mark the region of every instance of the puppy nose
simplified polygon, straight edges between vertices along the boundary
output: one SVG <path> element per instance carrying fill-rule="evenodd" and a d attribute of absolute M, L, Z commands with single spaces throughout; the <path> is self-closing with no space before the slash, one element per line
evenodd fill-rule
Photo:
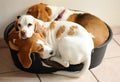
<path fill-rule="evenodd" d="M 21 31 L 21 35 L 24 36 L 25 35 L 25 31 Z"/>
<path fill-rule="evenodd" d="M 53 55 L 54 51 L 53 50 L 48 54 Z"/>

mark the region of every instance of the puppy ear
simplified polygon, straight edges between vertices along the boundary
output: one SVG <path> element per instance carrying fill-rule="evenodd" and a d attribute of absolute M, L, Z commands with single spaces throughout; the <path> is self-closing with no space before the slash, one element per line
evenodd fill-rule
<path fill-rule="evenodd" d="M 17 16 L 17 20 L 18 19 L 22 16 Z"/>
<path fill-rule="evenodd" d="M 18 46 L 16 46 L 13 42 L 9 41 L 9 47 L 14 50 L 18 51 L 19 50 Z"/>
<path fill-rule="evenodd" d="M 18 26 L 18 20 L 16 20 L 14 24 L 14 29 L 15 27 L 16 31 L 19 31 Z"/>
<path fill-rule="evenodd" d="M 34 30 L 35 32 L 41 34 L 39 35 L 43 35 L 43 37 L 46 37 L 46 29 L 40 25 L 36 20 L 35 22 L 35 29 Z"/>
<path fill-rule="evenodd" d="M 36 20 L 35 22 L 35 26 L 34 31 L 37 33 L 41 33 L 41 29 L 42 27 Z"/>
<path fill-rule="evenodd" d="M 49 16 L 52 14 L 52 13 L 49 7 L 46 7 L 45 9 Z"/>
<path fill-rule="evenodd" d="M 18 55 L 18 58 L 20 62 L 24 68 L 30 68 L 30 67 L 32 64 L 32 60 L 30 56 L 31 52 L 31 49 L 29 52 L 21 51 L 23 50 L 19 51 L 17 55 Z"/>
<path fill-rule="evenodd" d="M 17 20 L 15 21 L 14 26 L 17 32 L 18 31 L 19 31 L 17 24 L 18 26 L 18 19 L 22 16 L 17 16 Z"/>

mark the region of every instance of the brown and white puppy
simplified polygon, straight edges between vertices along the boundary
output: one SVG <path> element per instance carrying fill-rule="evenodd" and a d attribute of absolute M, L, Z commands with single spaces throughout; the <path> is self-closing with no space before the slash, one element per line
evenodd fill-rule
<path fill-rule="evenodd" d="M 19 38 L 24 39 L 30 38 L 34 32 L 35 33 L 43 34 L 43 37 L 47 36 L 45 34 L 45 28 L 44 30 L 40 24 L 39 26 L 39 22 L 41 22 L 36 20 L 38 19 L 35 19 L 31 16 L 29 15 L 25 16 L 23 15 L 21 16 L 16 20 L 14 28 L 15 26 L 17 32 L 18 30 L 19 33 Z M 33 21 L 33 19 L 34 19 L 34 20 Z"/>
<path fill-rule="evenodd" d="M 14 50 L 18 51 L 17 55 L 20 62 L 24 68 L 28 68 L 32 65 L 32 61 L 30 55 L 32 54 L 30 53 L 37 52 L 35 53 L 39 52 L 40 53 L 40 57 L 44 59 L 51 57 L 51 55 L 55 54 L 53 53 L 53 49 L 49 47 L 47 43 L 46 42 L 45 38 L 46 36 L 45 29 L 43 29 L 39 22 L 42 22 L 40 21 L 39 21 L 32 16 L 28 15 L 23 15 L 17 19 L 15 23 L 14 28 L 10 31 L 8 35 L 9 41 L 9 47 Z"/>
<path fill-rule="evenodd" d="M 92 41 L 92 36 L 88 33 L 86 29 L 85 29 L 80 25 L 76 23 L 65 21 L 60 21 L 44 22 L 33 17 L 29 15 L 23 15 L 21 20 L 25 19 L 24 23 L 30 19 L 30 23 L 31 23 L 34 25 L 31 21 L 37 20 L 40 26 L 42 26 L 42 28 L 46 29 L 46 33 L 45 42 L 39 39 L 37 42 L 37 44 L 39 44 L 43 46 L 44 48 L 44 53 L 42 57 L 44 58 L 48 58 L 52 61 L 54 61 L 64 66 L 65 67 L 69 67 L 69 65 L 74 65 L 78 64 L 83 63 L 84 65 L 82 69 L 83 70 L 73 72 L 61 71 L 55 72 L 55 74 L 60 74 L 69 76 L 74 77 L 78 77 L 89 69 L 91 58 L 91 53 L 94 47 L 93 40 Z M 21 24 L 22 24 L 26 26 L 23 22 L 17 22 Z M 34 34 L 31 30 L 30 32 L 32 32 L 28 34 L 32 35 Z M 49 51 L 50 49 L 55 50 L 51 52 Z M 37 52 L 41 54 L 39 51 Z M 22 40 L 27 40 L 25 39 L 24 39 Z M 29 23 L 27 22 L 28 23 L 27 26 Z M 44 37 L 43 38 L 44 40 Z"/>
<path fill-rule="evenodd" d="M 9 47 L 14 50 L 18 51 L 17 55 L 19 60 L 21 64 L 24 68 L 30 68 L 30 67 L 32 64 L 32 60 L 30 56 L 32 55 L 30 54 L 34 52 L 39 53 L 37 52 L 41 53 L 39 54 L 41 58 L 45 59 L 51 57 L 51 55 L 54 55 L 50 53 L 54 53 L 53 52 L 52 48 L 48 47 L 48 44 L 47 46 L 43 43 L 45 43 L 45 38 L 41 36 L 44 36 L 38 33 L 31 34 L 33 35 L 29 38 L 25 39 L 20 39 L 19 37 L 19 33 L 15 31 L 11 31 L 8 36 L 9 40 Z"/>
<path fill-rule="evenodd" d="M 51 21 L 55 20 L 70 21 L 77 23 L 83 26 L 87 31 L 93 35 L 94 46 L 97 47 L 104 43 L 108 38 L 109 36 L 109 31 L 107 27 L 103 21 L 97 17 L 89 13 L 87 13 L 82 11 L 67 9 L 63 7 L 58 7 L 45 4 L 41 3 L 39 4 L 37 4 L 32 6 L 28 9 L 27 14 L 29 14 L 35 17 L 36 18 L 40 19 L 44 21 Z"/>

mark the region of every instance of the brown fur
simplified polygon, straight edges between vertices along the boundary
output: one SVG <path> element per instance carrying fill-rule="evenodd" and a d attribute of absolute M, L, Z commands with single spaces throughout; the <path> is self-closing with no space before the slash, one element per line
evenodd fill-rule
<path fill-rule="evenodd" d="M 16 31 L 19 31 L 18 26 L 18 18 L 15 22 L 14 26 Z"/>
<path fill-rule="evenodd" d="M 53 30 L 55 27 L 55 23 L 53 21 L 50 25 L 50 29 Z"/>
<path fill-rule="evenodd" d="M 37 21 L 33 21 L 35 22 L 35 25 L 34 28 L 35 26 L 34 31 L 36 33 L 42 34 L 42 37 L 45 38 L 46 36 L 46 28 L 42 27 Z"/>
<path fill-rule="evenodd" d="M 109 31 L 107 27 L 103 21 L 96 17 L 88 13 L 84 13 L 86 14 L 80 14 L 75 17 L 77 18 L 72 19 L 73 22 L 75 22 L 83 26 L 89 33 L 93 34 L 94 38 L 93 39 L 94 43 L 94 47 L 97 47 L 102 44 L 108 39 L 109 35 Z M 71 17 L 71 15 L 68 19 L 68 20 L 68 21 L 71 21 L 72 20 L 69 20 L 70 19 Z"/>
<path fill-rule="evenodd" d="M 36 43 L 37 40 L 40 39 L 44 41 L 45 41 L 42 36 L 42 35 L 38 33 L 34 33 L 32 37 L 28 39 L 20 39 L 18 35 L 18 31 L 17 33 L 15 29 L 13 30 L 11 30 L 13 31 L 8 34 L 9 41 L 9 44 L 10 48 L 14 50 L 18 50 L 18 55 L 17 53 L 18 57 L 18 58 L 20 62 L 24 68 L 29 68 L 31 66 L 32 62 L 30 55 L 32 52 L 37 52 L 42 53 L 40 55 L 42 58 L 43 46 L 41 45 Z"/>
<path fill-rule="evenodd" d="M 74 34 L 74 30 L 78 27 L 76 26 L 71 26 L 68 32 L 68 35 L 73 35 Z"/>
<path fill-rule="evenodd" d="M 76 20 L 77 14 L 72 14 L 72 16 L 71 14 L 67 20 L 70 21 L 74 22 Z"/>
<path fill-rule="evenodd" d="M 43 4 L 42 3 L 34 5 L 28 9 L 27 14 L 29 14 L 35 17 L 36 18 L 40 19 L 46 22 L 46 21 L 50 21 L 49 17 L 52 13 L 50 9 L 47 7 L 46 8 L 46 4 Z"/>
<path fill-rule="evenodd" d="M 60 26 L 56 33 L 56 38 L 59 38 L 61 35 L 65 30 L 65 26 Z"/>
<path fill-rule="evenodd" d="M 95 48 L 101 45 L 102 44 L 108 39 L 109 35 L 109 31 L 107 27 L 102 20 L 101 20 L 97 17 L 88 13 L 83 13 L 85 14 L 73 14 L 68 17 L 67 21 L 70 21 L 75 22 L 83 26 L 83 28 L 84 26 L 86 30 L 92 34 L 93 34 L 94 38 L 93 39 L 95 47 Z M 39 19 L 40 19 L 44 21 L 50 21 L 49 16 L 51 15 L 49 14 L 52 14 L 50 9 L 48 9 L 49 11 L 50 12 L 46 11 L 46 9 L 47 5 L 42 3 L 35 5 L 29 8 L 27 13 L 28 13 Z M 75 10 L 72 11 L 76 12 Z M 37 15 L 40 14 L 42 15 Z M 48 19 L 49 19 L 49 20 L 45 20 Z M 77 11 L 78 13 L 78 10 Z"/>

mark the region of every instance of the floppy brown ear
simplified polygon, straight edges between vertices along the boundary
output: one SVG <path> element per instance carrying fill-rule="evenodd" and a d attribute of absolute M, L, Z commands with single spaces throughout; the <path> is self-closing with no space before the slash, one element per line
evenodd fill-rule
<path fill-rule="evenodd" d="M 45 8 L 45 9 L 49 16 L 52 14 L 51 9 L 48 7 Z"/>
<path fill-rule="evenodd" d="M 17 32 L 18 31 L 19 31 L 17 24 L 18 26 L 18 19 L 22 16 L 17 16 L 17 20 L 15 21 L 14 26 Z"/>
<path fill-rule="evenodd" d="M 18 26 L 18 20 L 16 20 L 14 24 L 14 27 L 16 31 L 19 31 L 17 24 Z"/>
<path fill-rule="evenodd" d="M 49 10 L 45 8 L 46 9 L 38 10 L 37 17 L 37 19 L 44 20 L 42 21 L 46 22 L 50 21 L 49 14 L 50 16 Z"/>
<path fill-rule="evenodd" d="M 27 51 L 22 50 L 20 51 L 19 51 L 17 55 L 18 55 L 18 58 L 20 62 L 24 68 L 30 68 L 30 67 L 32 64 L 32 60 L 30 56 L 31 52 L 31 50 L 27 52 Z"/>
<path fill-rule="evenodd" d="M 19 50 L 18 46 L 17 46 L 10 41 L 9 42 L 9 47 L 14 50 L 18 51 Z"/>
<path fill-rule="evenodd" d="M 35 22 L 35 26 L 34 31 L 37 33 L 41 33 L 42 31 L 41 27 L 42 29 L 42 27 L 36 20 Z"/>
<path fill-rule="evenodd" d="M 35 30 L 34 28 L 35 33 L 39 33 L 41 35 L 42 33 L 43 37 L 46 37 L 46 32 L 45 28 L 40 25 L 36 20 L 35 22 Z"/>
<path fill-rule="evenodd" d="M 38 10 L 39 12 L 38 7 L 37 5 L 33 5 L 35 6 L 31 6 L 26 13 L 26 14 L 34 16 L 36 18 L 38 18 L 38 12 L 39 14 Z"/>

